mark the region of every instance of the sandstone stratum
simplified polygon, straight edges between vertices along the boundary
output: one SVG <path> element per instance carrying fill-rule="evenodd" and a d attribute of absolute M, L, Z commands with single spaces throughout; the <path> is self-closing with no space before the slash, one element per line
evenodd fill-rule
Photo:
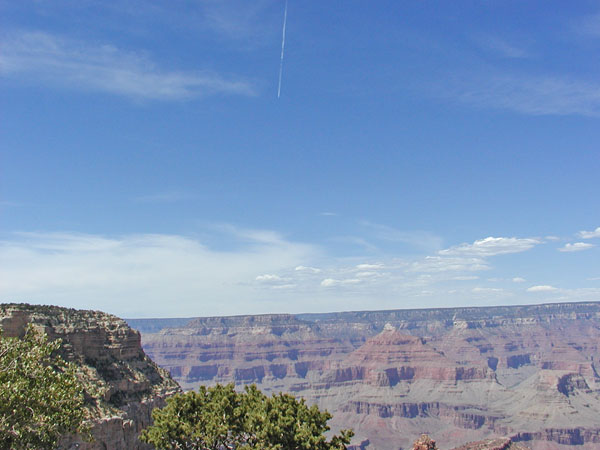
<path fill-rule="evenodd" d="M 128 326 L 126 322 L 114 316 L 96 311 L 85 311 L 49 306 L 37 306 L 22 304 L 1 304 L 0 309 L 0 328 L 6 337 L 19 337 L 23 335 L 27 324 L 31 323 L 37 329 L 47 334 L 49 339 L 62 339 L 61 355 L 64 359 L 75 363 L 78 369 L 77 376 L 84 384 L 87 409 L 92 422 L 91 433 L 95 441 L 86 443 L 80 436 L 65 436 L 58 449 L 101 450 L 148 450 L 154 448 L 139 441 L 138 436 L 142 428 L 150 424 L 152 408 L 163 406 L 167 397 L 181 390 L 165 370 L 154 364 L 141 348 L 139 333 Z"/>
<path fill-rule="evenodd" d="M 302 397 L 333 413 L 333 430 L 351 427 L 356 433 L 354 447 L 370 450 L 410 449 L 416 436 L 428 433 L 442 450 L 477 441 L 480 449 L 488 442 L 503 448 L 517 448 L 522 445 L 538 450 L 587 450 L 600 449 L 600 302 L 522 306 L 376 311 L 317 314 L 217 317 L 186 319 L 148 319 L 128 320 L 129 324 L 141 332 L 144 351 L 187 390 L 206 384 L 234 382 L 238 385 L 254 383 L 265 392 L 287 391 Z"/>

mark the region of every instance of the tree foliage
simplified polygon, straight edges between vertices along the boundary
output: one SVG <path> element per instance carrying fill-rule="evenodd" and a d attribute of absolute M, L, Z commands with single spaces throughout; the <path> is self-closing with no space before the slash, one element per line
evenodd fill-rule
<path fill-rule="evenodd" d="M 344 450 L 353 434 L 351 430 L 345 430 L 328 441 L 324 434 L 329 430 L 327 422 L 331 417 L 330 413 L 320 411 L 317 406 L 308 407 L 303 399 L 299 400 L 288 394 L 280 394 L 269 397 L 264 394 L 253 385 L 245 388 L 244 392 L 236 392 L 233 384 L 210 387 L 201 386 L 199 390 L 177 395 L 167 400 L 167 404 L 164 408 L 154 410 L 152 416 L 155 423 L 143 431 L 140 439 L 154 445 L 157 449 L 214 450 L 232 449 L 243 450 L 257 449 L 272 450 Z"/>
<path fill-rule="evenodd" d="M 0 336 L 0 448 L 17 450 L 24 449 L 54 449 L 61 435 L 66 433 L 80 431 L 85 433 L 84 418 L 85 418 L 83 388 L 76 376 L 74 365 L 68 364 L 55 353 L 61 346 L 61 340 L 49 341 L 46 335 L 29 326 L 23 339 Z"/>

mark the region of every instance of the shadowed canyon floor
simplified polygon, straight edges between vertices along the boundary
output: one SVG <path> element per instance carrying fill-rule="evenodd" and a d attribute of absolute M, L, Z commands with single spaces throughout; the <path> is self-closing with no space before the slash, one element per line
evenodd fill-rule
<path fill-rule="evenodd" d="M 128 320 L 131 326 L 141 331 L 143 348 L 150 357 L 165 369 L 187 390 L 206 384 L 234 382 L 239 385 L 255 382 L 262 390 L 291 392 L 334 413 L 333 428 L 353 427 L 356 433 L 353 445 L 370 450 L 410 449 L 415 436 L 428 432 L 445 449 L 482 439 L 507 436 L 536 450 L 600 448 L 600 303 L 571 303 L 527 306 L 331 313 L 323 314 L 242 316 L 187 319 L 150 319 Z"/>

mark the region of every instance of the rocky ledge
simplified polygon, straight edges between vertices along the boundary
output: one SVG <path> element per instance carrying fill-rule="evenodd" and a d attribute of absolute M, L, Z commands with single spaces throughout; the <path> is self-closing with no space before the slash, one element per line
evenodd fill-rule
<path fill-rule="evenodd" d="M 64 359 L 75 363 L 78 368 L 78 374 L 84 385 L 87 407 L 92 426 L 93 443 L 84 442 L 80 436 L 66 436 L 58 449 L 77 448 L 81 450 L 140 450 L 153 448 L 138 441 L 139 432 L 150 423 L 152 408 L 163 405 L 166 398 L 181 390 L 165 369 L 160 368 L 142 351 L 139 332 L 131 329 L 122 319 L 102 312 L 79 310 L 50 306 L 36 306 L 24 304 L 2 304 L 0 308 L 0 327 L 6 336 L 23 336 L 26 325 L 30 323 L 36 328 L 44 332 L 52 339 L 62 339 L 61 355 Z"/>
<path fill-rule="evenodd" d="M 496 438 L 494 439 L 487 439 L 475 442 L 471 442 L 461 446 L 452 450 L 529 450 L 529 448 L 515 443 L 509 438 Z"/>

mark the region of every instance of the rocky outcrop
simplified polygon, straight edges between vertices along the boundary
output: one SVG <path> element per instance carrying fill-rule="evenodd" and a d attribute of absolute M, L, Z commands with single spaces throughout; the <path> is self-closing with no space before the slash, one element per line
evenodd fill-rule
<path fill-rule="evenodd" d="M 423 434 L 420 438 L 415 441 L 412 448 L 414 450 L 437 450 L 437 447 L 435 441 L 425 434 Z"/>
<path fill-rule="evenodd" d="M 369 450 L 411 448 L 410 437 L 427 432 L 446 449 L 471 441 L 507 436 L 536 450 L 583 443 L 582 449 L 597 444 L 600 431 L 600 368 L 600 303 L 572 303 L 510 307 L 430 309 L 316 314 L 243 316 L 170 320 L 175 326 L 160 329 L 152 320 L 135 320 L 136 325 L 153 332 L 142 333 L 143 348 L 160 365 L 169 370 L 185 389 L 218 382 L 257 383 L 262 390 L 291 392 L 334 413 L 333 429 L 352 427 L 356 433 L 352 448 Z"/>
<path fill-rule="evenodd" d="M 154 364 L 142 350 L 139 333 L 131 329 L 123 320 L 111 315 L 95 311 L 85 311 L 49 306 L 36 306 L 20 304 L 2 304 L 0 308 L 0 327 L 6 336 L 22 336 L 28 323 L 47 334 L 50 339 L 62 339 L 61 355 L 64 359 L 75 363 L 78 368 L 78 375 L 84 384 L 87 407 L 92 426 L 94 442 L 86 443 L 78 436 L 65 437 L 59 448 L 77 448 L 83 450 L 99 450 L 103 449 L 122 450 L 139 450 L 153 448 L 138 441 L 139 432 L 151 422 L 151 409 L 164 404 L 165 398 L 179 391 L 179 387 L 166 371 Z"/>
<path fill-rule="evenodd" d="M 499 438 L 489 439 L 473 442 L 468 443 L 452 450 L 529 450 L 527 447 L 514 443 L 510 438 L 505 437 Z"/>

